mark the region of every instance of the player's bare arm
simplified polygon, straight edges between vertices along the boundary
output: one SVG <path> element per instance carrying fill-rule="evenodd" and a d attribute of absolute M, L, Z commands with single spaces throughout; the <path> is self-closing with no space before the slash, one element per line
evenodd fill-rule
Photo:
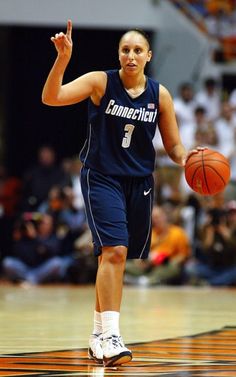
<path fill-rule="evenodd" d="M 173 101 L 169 92 L 164 86 L 160 85 L 160 92 L 159 96 L 160 108 L 159 124 L 159 128 L 164 146 L 167 153 L 171 159 L 179 165 L 184 166 L 185 161 L 187 153 L 181 141 L 180 137 L 173 104 Z"/>
<path fill-rule="evenodd" d="M 64 73 L 72 55 L 72 23 L 70 19 L 67 24 L 67 30 L 65 34 L 62 32 L 56 34 L 51 39 L 57 51 L 57 57 L 45 83 L 42 94 L 42 99 L 43 103 L 53 106 L 61 106 L 74 104 L 80 102 L 89 97 L 90 97 L 96 105 L 99 105 L 101 97 L 103 96 L 105 90 L 107 77 L 105 72 L 90 72 L 66 84 L 63 84 Z"/>

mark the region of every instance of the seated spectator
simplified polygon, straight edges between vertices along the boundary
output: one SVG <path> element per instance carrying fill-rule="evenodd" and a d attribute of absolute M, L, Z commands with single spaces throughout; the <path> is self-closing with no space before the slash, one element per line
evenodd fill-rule
<path fill-rule="evenodd" d="M 37 284 L 55 281 L 60 281 L 65 278 L 67 270 L 72 261 L 72 255 L 63 255 L 62 245 L 62 241 L 56 234 L 54 227 L 53 217 L 48 214 L 44 214 L 32 213 L 31 219 L 28 212 L 25 219 L 21 220 L 19 224 L 17 224 L 13 234 L 14 243 L 13 246 L 12 255 L 4 257 L 2 264 L 4 273 L 11 281 L 20 282 L 26 282 L 32 284 Z"/>
<path fill-rule="evenodd" d="M 218 146 L 218 136 L 214 126 L 214 123 L 212 122 L 207 121 L 205 114 L 206 110 L 202 107 L 197 107 L 195 110 L 195 120 L 196 118 L 195 125 L 195 146 L 202 146 L 215 149 L 214 148 Z"/>
<path fill-rule="evenodd" d="M 74 243 L 77 238 L 87 229 L 87 223 L 86 219 L 85 208 L 80 206 L 76 209 L 75 195 L 72 187 L 68 186 L 61 188 L 57 186 L 53 186 L 49 192 L 48 199 L 43 202 L 38 208 L 37 211 L 40 213 L 47 213 L 53 216 L 56 225 L 59 233 L 64 239 L 63 246 L 70 250 L 74 250 Z"/>
<path fill-rule="evenodd" d="M 152 219 L 153 223 L 152 230 L 152 238 L 149 257 L 148 260 L 127 261 L 125 277 L 125 282 L 130 283 L 148 286 L 162 284 L 181 284 L 183 276 L 182 273 L 184 264 L 190 255 L 191 247 L 187 234 L 182 227 L 171 223 L 168 218 L 164 207 L 156 206 L 153 208 Z"/>
<path fill-rule="evenodd" d="M 233 110 L 228 101 L 223 101 L 221 105 L 221 113 L 219 118 L 215 123 L 215 129 L 217 134 L 218 142 L 216 149 L 221 153 L 227 158 L 230 160 L 234 153 L 235 149 L 235 138 L 236 122 L 236 118 L 233 114 Z"/>
<path fill-rule="evenodd" d="M 84 208 L 84 202 L 81 188 L 80 175 L 82 164 L 79 158 L 73 158 L 71 159 L 64 159 L 62 163 L 63 169 L 70 177 L 73 193 L 73 199 L 74 203 L 73 204 L 76 209 L 80 209 Z"/>
<path fill-rule="evenodd" d="M 64 227 L 65 239 L 68 248 L 73 249 L 74 247 L 74 243 L 88 228 L 86 219 L 85 208 L 83 207 L 76 208 L 75 196 L 72 188 L 68 186 L 63 189 L 63 205 L 61 210 L 58 216 L 58 224 L 60 227 Z"/>
<path fill-rule="evenodd" d="M 185 265 L 185 269 L 189 284 L 190 283 L 198 285 L 206 284 L 214 286 L 227 286 L 236 284 L 236 206 L 232 207 L 228 207 L 226 212 L 219 208 L 215 208 L 208 211 L 208 216 L 205 223 L 200 230 L 199 241 L 199 249 L 197 258 L 192 259 Z"/>
<path fill-rule="evenodd" d="M 55 150 L 50 145 L 44 145 L 38 149 L 38 159 L 37 163 L 24 174 L 23 179 L 23 194 L 22 211 L 35 211 L 42 202 L 47 198 L 49 191 L 53 186 L 57 185 L 61 187 L 71 184 L 70 178 L 63 170 L 61 166 L 57 164 Z"/>
<path fill-rule="evenodd" d="M 229 1 L 223 0 L 208 0 L 207 2 L 208 14 L 205 18 L 206 27 L 210 36 L 219 42 L 221 47 L 216 51 L 215 56 L 216 61 L 225 62 L 231 61 L 236 58 L 235 48 L 236 44 L 235 31 L 235 16 L 234 9 L 235 5 Z"/>
<path fill-rule="evenodd" d="M 182 140 L 187 149 L 191 148 L 193 141 L 193 135 L 192 128 L 194 121 L 194 111 L 196 106 L 195 95 L 194 89 L 192 84 L 187 82 L 181 84 L 178 89 L 178 95 L 174 99 L 174 107 L 179 128 L 181 137 Z"/>
<path fill-rule="evenodd" d="M 167 200 L 180 201 L 180 192 L 179 185 L 183 169 L 178 165 L 173 163 L 173 162 L 169 157 L 164 149 L 160 134 L 157 131 L 153 141 L 153 142 L 156 153 L 156 165 L 154 175 L 155 173 L 155 195 L 159 204 Z"/>
<path fill-rule="evenodd" d="M 153 142 L 156 153 L 156 165 L 155 176 L 156 174 L 155 184 L 156 196 L 159 204 L 168 200 L 172 200 L 178 202 L 183 198 L 181 198 L 180 181 L 182 176 L 183 170 L 170 159 L 165 150 L 159 133 L 157 130 Z M 195 108 L 194 91 L 193 87 L 191 83 L 182 83 L 179 87 L 178 95 L 174 99 L 174 106 L 182 142 L 187 149 L 191 149 L 194 143 L 194 136 L 195 132 L 194 123 L 194 110 Z"/>
<path fill-rule="evenodd" d="M 194 135 L 193 140 L 194 138 L 193 144 L 190 148 L 194 148 L 198 146 L 202 146 L 214 149 L 218 147 L 219 142 L 217 133 L 214 126 L 213 122 L 207 120 L 206 115 L 206 109 L 201 106 L 197 106 L 194 112 L 194 122 L 192 128 Z M 192 189 L 188 185 L 185 178 L 184 171 L 182 171 L 181 179 L 179 183 L 179 189 L 181 193 L 182 199 L 184 200 L 193 193 Z"/>
<path fill-rule="evenodd" d="M 211 0 L 213 1 L 208 1 L 208 12 L 209 12 L 205 19 L 206 24 L 208 32 L 211 37 L 221 39 L 231 34 L 231 27 L 232 27 L 229 15 L 230 15 L 230 8 L 227 6 L 225 1 L 220 1 L 222 2 L 218 4 L 217 5 L 215 0 Z"/>
<path fill-rule="evenodd" d="M 205 115 L 207 120 L 210 121 L 214 121 L 218 118 L 220 114 L 221 92 L 217 80 L 214 78 L 209 77 L 205 79 L 203 84 L 203 88 L 197 92 L 195 96 L 195 100 L 198 107 L 199 106 L 204 107 L 206 111 Z"/>
<path fill-rule="evenodd" d="M 53 185 L 50 189 L 47 197 L 36 209 L 37 212 L 45 214 L 46 213 L 50 214 L 53 218 L 56 225 L 57 225 L 60 214 L 64 206 L 64 198 L 65 196 L 61 187 L 57 185 Z"/>
<path fill-rule="evenodd" d="M 74 260 L 69 268 L 68 272 L 69 282 L 76 284 L 80 284 L 95 283 L 97 274 L 98 262 L 97 258 L 94 258 L 94 248 L 91 233 L 88 227 L 75 241 L 74 246 L 75 247 Z"/>

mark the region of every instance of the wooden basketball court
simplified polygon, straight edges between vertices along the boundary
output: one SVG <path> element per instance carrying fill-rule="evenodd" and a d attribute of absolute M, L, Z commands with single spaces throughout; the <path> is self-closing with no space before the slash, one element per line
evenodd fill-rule
<path fill-rule="evenodd" d="M 103 368 L 87 358 L 87 340 L 92 328 L 94 292 L 93 286 L 52 286 L 23 288 L 19 286 L 0 284 L 0 376 L 41 376 L 45 377 L 68 376 L 154 376 L 177 377 L 236 377 L 236 289 L 219 289 L 204 287 L 169 287 L 139 288 L 125 287 L 122 305 L 121 328 L 123 337 L 127 345 L 133 350 L 133 362 L 118 368 Z"/>

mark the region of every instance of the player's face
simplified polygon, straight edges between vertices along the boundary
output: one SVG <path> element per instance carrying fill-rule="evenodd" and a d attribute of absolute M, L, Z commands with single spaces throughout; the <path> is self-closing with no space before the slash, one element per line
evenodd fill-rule
<path fill-rule="evenodd" d="M 122 69 L 127 73 L 136 73 L 140 71 L 140 70 L 144 70 L 146 63 L 150 61 L 152 54 L 149 48 L 148 44 L 146 40 L 139 32 L 132 31 L 125 34 L 122 38 L 120 42 L 119 49 L 119 59 Z"/>

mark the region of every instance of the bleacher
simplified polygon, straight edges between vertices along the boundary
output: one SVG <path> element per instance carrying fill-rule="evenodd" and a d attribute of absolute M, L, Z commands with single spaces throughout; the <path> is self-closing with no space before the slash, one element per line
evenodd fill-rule
<path fill-rule="evenodd" d="M 236 61 L 236 1 L 234 0 L 172 0 L 172 3 L 189 19 L 194 23 L 199 30 L 211 38 L 219 43 L 219 46 L 215 52 L 214 57 L 215 61 L 229 63 Z"/>

